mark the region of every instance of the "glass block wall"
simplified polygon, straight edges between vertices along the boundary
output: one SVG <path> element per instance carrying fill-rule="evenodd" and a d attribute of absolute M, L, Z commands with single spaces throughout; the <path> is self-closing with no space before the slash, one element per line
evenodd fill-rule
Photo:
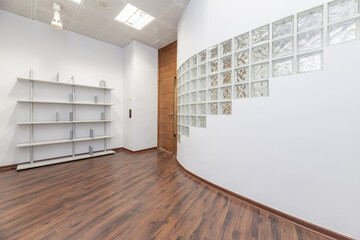
<path fill-rule="evenodd" d="M 360 39 L 360 29 L 359 0 L 336 0 L 324 5 L 318 6 L 313 8 L 246 32 L 199 52 L 183 63 L 177 70 L 177 120 L 178 140 L 179 144 L 182 136 L 190 137 L 190 127 L 206 128 L 206 120 L 208 115 L 232 115 L 232 101 L 246 98 L 267 97 L 271 92 L 269 91 L 271 78 L 316 71 L 321 71 L 323 67 L 323 59 L 324 45 L 329 46 Z"/>

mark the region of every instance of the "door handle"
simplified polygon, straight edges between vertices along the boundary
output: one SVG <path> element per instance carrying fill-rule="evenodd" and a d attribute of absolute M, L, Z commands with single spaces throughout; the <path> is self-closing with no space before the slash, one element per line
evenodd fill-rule
<path fill-rule="evenodd" d="M 167 114 L 170 116 L 174 116 L 176 114 L 172 113 Z"/>

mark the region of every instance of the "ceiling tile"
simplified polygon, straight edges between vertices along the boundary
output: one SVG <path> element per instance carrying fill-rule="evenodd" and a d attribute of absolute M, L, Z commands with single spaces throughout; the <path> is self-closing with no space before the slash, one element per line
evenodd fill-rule
<path fill-rule="evenodd" d="M 157 17 L 163 12 L 168 9 L 168 8 L 174 4 L 174 1 L 172 0 L 135 0 L 131 1 L 131 4 L 135 6 L 141 10 L 151 15 L 156 18 Z"/>
<path fill-rule="evenodd" d="M 31 6 L 30 1 L 27 1 L 23 0 L 21 1 L 0 1 L 0 9 L 16 14 L 24 17 L 31 18 Z"/>
<path fill-rule="evenodd" d="M 36 1 L 37 11 L 40 9 L 46 11 L 52 12 L 53 14 L 53 3 L 55 2 L 60 4 L 61 8 L 61 17 L 65 17 L 71 20 L 77 7 L 80 5 L 70 0 L 38 0 Z"/>
<path fill-rule="evenodd" d="M 168 24 L 175 28 L 177 28 L 177 26 L 182 15 L 184 10 L 181 6 L 177 5 L 174 5 L 173 7 L 161 15 L 158 19 L 163 22 Z"/>
<path fill-rule="evenodd" d="M 101 0 L 106 2 L 109 4 L 109 8 L 107 8 L 105 9 L 98 6 L 97 3 L 98 0 L 82 0 L 84 1 L 82 5 L 83 7 L 87 8 L 93 12 L 95 12 L 109 19 L 111 19 L 115 18 L 126 5 L 127 4 L 120 0 Z"/>
<path fill-rule="evenodd" d="M 80 11 L 78 16 L 74 25 L 79 22 L 80 23 L 83 25 L 89 25 L 90 27 L 99 28 L 104 28 L 111 20 L 99 14 L 95 13 L 91 11 L 86 8 L 82 8 Z"/>
<path fill-rule="evenodd" d="M 159 39 L 155 37 L 147 34 L 143 32 L 141 32 L 137 33 L 137 34 L 133 36 L 133 40 L 135 40 L 139 42 L 143 43 L 147 45 L 151 45 L 154 42 L 158 40 Z"/>
<path fill-rule="evenodd" d="M 162 38 L 161 37 L 161 41 L 169 43 L 174 42 L 176 39 L 177 41 L 177 31 L 175 31 L 171 32 L 171 33 L 167 35 Z"/>
<path fill-rule="evenodd" d="M 154 21 L 153 21 L 148 25 L 143 28 L 142 31 L 159 39 L 163 37 L 173 31 L 174 31 L 174 28 L 170 27 L 155 19 Z"/>
<path fill-rule="evenodd" d="M 110 34 L 112 34 L 114 37 L 119 36 L 120 36 L 127 39 L 132 39 L 133 36 L 139 32 L 136 29 L 117 21 L 114 21 L 111 25 L 105 32 L 104 35 L 105 33 Z"/>
<path fill-rule="evenodd" d="M 124 47 L 131 42 L 131 39 L 125 38 L 120 35 L 114 34 L 111 32 L 107 31 L 98 39 L 101 41 L 107 42 L 109 43 L 120 47 Z"/>
<path fill-rule="evenodd" d="M 96 39 L 99 34 L 102 30 L 102 28 L 97 28 L 87 24 L 83 24 L 82 22 L 78 22 L 78 21 L 74 23 L 71 29 L 71 31 Z"/>

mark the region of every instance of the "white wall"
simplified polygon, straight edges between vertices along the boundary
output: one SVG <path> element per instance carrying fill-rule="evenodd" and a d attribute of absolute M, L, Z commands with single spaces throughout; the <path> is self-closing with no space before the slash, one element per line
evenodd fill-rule
<path fill-rule="evenodd" d="M 125 47 L 125 83 L 124 102 L 125 130 L 124 147 L 130 150 L 135 151 L 155 147 L 157 146 L 157 95 L 158 51 L 155 49 L 135 41 L 132 42 L 132 43 Z M 129 109 L 132 109 L 132 118 L 129 118 Z"/>
<path fill-rule="evenodd" d="M 229 116 L 207 116 L 207 129 L 190 128 L 190 138 L 182 137 L 178 149 L 178 159 L 184 167 L 203 178 L 230 190 L 277 209 L 335 231 L 360 239 L 360 231 L 358 217 L 360 213 L 360 154 L 359 150 L 360 136 L 360 115 L 359 108 L 360 68 L 356 66 L 359 61 L 360 41 L 324 48 L 324 71 L 270 79 L 270 97 L 238 100 L 233 100 L 233 114 Z M 252 29 L 327 2 L 320 0 L 289 1 L 285 0 L 270 1 L 258 0 L 190 1 L 178 27 L 178 67 L 186 60 L 202 50 Z"/>
<path fill-rule="evenodd" d="M 0 10 L 0 70 L 1 74 L 0 89 L 0 153 L 0 166 L 29 161 L 29 149 L 17 149 L 15 144 L 29 141 L 29 126 L 16 126 L 18 121 L 29 121 L 29 104 L 17 104 L 17 99 L 29 99 L 29 83 L 18 82 L 15 78 L 27 76 L 29 69 L 33 69 L 35 73 L 35 78 L 53 80 L 59 71 L 62 81 L 68 81 L 73 74 L 79 83 L 98 85 L 98 80 L 105 79 L 108 85 L 115 88 L 111 96 L 111 101 L 115 104 L 111 109 L 111 117 L 114 121 L 111 125 L 111 132 L 114 136 L 109 147 L 114 148 L 123 147 L 123 49 L 118 47 L 66 31 L 59 31 L 52 28 L 48 25 L 8 13 Z M 71 87 L 60 87 L 53 85 L 39 85 L 35 84 L 35 99 L 43 99 L 68 100 L 68 95 L 71 91 Z M 70 125 L 57 126 L 41 126 L 35 128 L 35 141 L 69 138 Z M 72 107 L 68 106 L 35 106 L 35 120 L 55 120 L 55 112 L 58 111 L 62 120 L 68 120 L 68 113 Z M 71 148 L 69 144 L 65 145 L 40 147 L 35 148 L 35 158 L 40 159 L 71 154 Z M 77 119 L 100 119 L 100 113 L 104 109 L 100 107 L 93 107 L 79 106 L 77 110 Z M 93 101 L 93 95 L 102 96 L 102 90 L 80 89 L 79 87 L 76 91 L 78 101 Z M 89 128 L 94 128 L 96 136 L 103 134 L 103 125 L 86 124 L 78 126 L 77 137 L 87 137 Z M 78 143 L 77 148 L 78 153 L 87 151 L 89 143 Z M 96 150 L 103 148 L 103 140 L 91 143 Z"/>

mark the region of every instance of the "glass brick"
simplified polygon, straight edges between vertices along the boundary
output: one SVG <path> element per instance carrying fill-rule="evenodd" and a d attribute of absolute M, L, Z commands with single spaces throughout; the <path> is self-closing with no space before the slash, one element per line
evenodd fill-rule
<path fill-rule="evenodd" d="M 313 28 L 317 27 L 321 27 L 323 24 L 323 8 L 324 7 L 320 6 L 298 14 L 297 17 L 297 26 L 298 32 L 300 32 Z"/>
<path fill-rule="evenodd" d="M 181 136 L 179 131 L 178 132 L 177 137 L 177 141 L 180 145 L 181 141 Z"/>
<path fill-rule="evenodd" d="M 269 82 L 267 81 L 263 81 L 259 82 L 256 82 L 252 83 L 252 97 L 264 97 L 269 95 Z"/>
<path fill-rule="evenodd" d="M 206 128 L 206 117 L 204 116 L 199 116 L 198 119 L 198 127 L 202 128 Z"/>
<path fill-rule="evenodd" d="M 207 84 L 206 83 L 206 77 L 201 77 L 203 78 L 199 78 L 198 81 L 198 87 L 199 91 L 201 89 L 206 89 Z"/>
<path fill-rule="evenodd" d="M 218 104 L 217 102 L 215 103 L 208 103 L 208 114 L 211 115 L 218 115 Z"/>
<path fill-rule="evenodd" d="M 269 58 L 269 44 L 265 44 L 260 46 L 252 48 L 252 59 L 254 63 L 256 62 L 268 60 Z"/>
<path fill-rule="evenodd" d="M 208 86 L 209 88 L 213 88 L 218 86 L 218 74 L 213 74 L 215 75 L 210 75 L 208 78 L 208 84 L 209 82 Z"/>
<path fill-rule="evenodd" d="M 263 26 L 254 30 L 252 30 L 252 43 L 255 44 L 261 43 L 269 40 L 269 25 L 264 25 L 266 26 Z"/>
<path fill-rule="evenodd" d="M 206 90 L 202 90 L 204 91 L 199 91 L 198 94 L 198 101 L 201 102 L 206 102 Z"/>
<path fill-rule="evenodd" d="M 183 106 L 184 110 L 184 114 L 187 115 L 189 114 L 189 105 L 185 105 Z"/>
<path fill-rule="evenodd" d="M 235 66 L 237 67 L 247 65 L 249 64 L 249 50 L 244 50 L 246 51 L 243 51 L 235 53 Z"/>
<path fill-rule="evenodd" d="M 189 102 L 193 103 L 196 103 L 197 101 L 197 92 L 192 92 L 190 95 L 191 101 Z"/>
<path fill-rule="evenodd" d="M 218 71 L 218 60 L 213 60 L 215 61 L 212 61 L 208 63 L 209 67 L 209 73 L 213 73 Z"/>
<path fill-rule="evenodd" d="M 190 133 L 189 135 L 189 127 L 184 127 L 184 136 L 189 137 Z"/>
<path fill-rule="evenodd" d="M 205 50 L 199 53 L 199 55 L 198 60 L 199 58 L 199 63 L 202 64 L 200 63 L 205 63 L 207 60 L 207 51 Z"/>
<path fill-rule="evenodd" d="M 232 68 L 232 57 L 231 55 L 226 57 L 225 57 L 221 59 L 221 69 L 223 70 L 227 70 Z"/>
<path fill-rule="evenodd" d="M 196 68 L 192 68 L 191 71 L 191 79 L 193 79 L 197 77 L 197 68 L 195 67 Z"/>
<path fill-rule="evenodd" d="M 275 41 L 272 44 L 272 50 L 273 56 L 274 58 L 286 56 L 293 54 L 294 46 L 293 48 L 294 42 L 293 36 L 288 38 L 286 38 Z"/>
<path fill-rule="evenodd" d="M 185 82 L 189 81 L 190 77 L 190 71 L 186 71 L 184 81 L 185 79 L 184 83 Z"/>
<path fill-rule="evenodd" d="M 265 79 L 269 78 L 269 63 L 267 62 L 265 63 L 263 63 L 255 65 L 252 66 L 252 79 L 253 81 Z"/>
<path fill-rule="evenodd" d="M 339 24 L 333 25 L 328 27 L 328 39 L 329 45 L 332 45 L 350 41 L 357 39 L 359 35 L 360 29 L 359 31 L 360 26 L 360 22 L 357 18 L 356 20 L 352 20 L 344 22 Z"/>
<path fill-rule="evenodd" d="M 303 52 L 318 49 L 322 48 L 323 38 L 323 33 L 322 28 L 321 30 L 317 30 L 308 32 L 301 34 L 298 35 L 298 52 Z"/>
<path fill-rule="evenodd" d="M 209 101 L 218 101 L 218 89 L 216 88 L 214 89 L 209 89 L 208 92 L 208 97 Z"/>
<path fill-rule="evenodd" d="M 190 59 L 188 59 L 185 63 L 185 69 L 188 70 L 190 69 Z"/>
<path fill-rule="evenodd" d="M 204 103 L 202 104 L 198 104 L 198 115 L 206 115 L 206 104 Z"/>
<path fill-rule="evenodd" d="M 190 120 L 189 116 L 185 116 L 185 125 L 188 126 L 189 126 Z"/>
<path fill-rule="evenodd" d="M 359 4 L 358 0 L 335 0 L 337 1 L 330 2 L 328 5 L 328 19 L 329 23 L 332 23 L 340 20 L 346 18 L 357 15 L 359 12 Z"/>
<path fill-rule="evenodd" d="M 193 127 L 197 127 L 197 117 L 195 116 L 190 116 L 190 126 Z"/>
<path fill-rule="evenodd" d="M 193 67 L 197 65 L 197 55 L 194 55 L 191 59 L 191 67 Z"/>
<path fill-rule="evenodd" d="M 248 32 L 246 33 L 245 33 L 237 37 L 235 37 L 235 49 L 236 51 L 244 49 L 249 48 L 249 32 Z"/>
<path fill-rule="evenodd" d="M 249 84 L 242 84 L 238 85 L 234 85 L 234 97 L 235 99 L 244 98 L 248 98 L 249 96 Z"/>
<path fill-rule="evenodd" d="M 278 21 L 272 24 L 272 35 L 273 39 L 281 37 L 286 35 L 293 34 L 294 30 L 294 17 L 292 16 Z"/>
<path fill-rule="evenodd" d="M 214 46 L 209 48 L 208 50 L 209 58 L 210 60 L 218 57 L 218 45 L 216 45 Z"/>
<path fill-rule="evenodd" d="M 206 75 L 206 64 L 203 64 L 199 66 L 199 68 L 198 72 L 199 76 L 203 76 Z"/>
<path fill-rule="evenodd" d="M 220 44 L 221 52 L 222 57 L 224 55 L 226 55 L 232 53 L 232 39 L 231 39 L 229 40 L 228 40 Z"/>
<path fill-rule="evenodd" d="M 197 104 L 191 104 L 190 107 L 190 114 L 192 115 L 196 115 L 197 113 Z"/>
<path fill-rule="evenodd" d="M 235 69 L 235 78 L 234 82 L 237 83 L 241 82 L 245 82 L 249 81 L 249 67 L 245 67 L 241 68 Z"/>
<path fill-rule="evenodd" d="M 231 115 L 232 111 L 232 102 L 221 102 L 220 105 L 220 113 L 224 115 Z"/>
<path fill-rule="evenodd" d="M 188 82 L 184 85 L 185 87 L 185 92 L 189 92 L 190 90 L 190 82 Z"/>
<path fill-rule="evenodd" d="M 185 124 L 185 116 L 180 116 L 180 124 L 183 125 Z"/>
<path fill-rule="evenodd" d="M 293 70 L 294 66 L 293 62 L 293 57 L 291 57 L 289 58 L 281 59 L 273 61 L 273 76 L 275 77 L 289 75 L 293 74 Z"/>
<path fill-rule="evenodd" d="M 316 53 L 311 53 L 298 56 L 298 61 L 297 59 L 298 65 L 297 63 L 299 73 L 303 73 L 307 72 L 316 71 L 322 70 L 322 52 L 314 52 Z"/>
<path fill-rule="evenodd" d="M 232 83 L 232 72 L 230 71 L 225 72 L 221 73 L 221 75 L 222 85 L 228 85 Z"/>
<path fill-rule="evenodd" d="M 220 89 L 221 93 L 221 99 L 223 100 L 227 100 L 232 99 L 232 87 L 230 86 L 228 87 L 223 87 Z"/>
<path fill-rule="evenodd" d="M 197 79 L 193 80 L 191 82 L 191 89 L 192 91 L 196 91 L 197 89 Z"/>

